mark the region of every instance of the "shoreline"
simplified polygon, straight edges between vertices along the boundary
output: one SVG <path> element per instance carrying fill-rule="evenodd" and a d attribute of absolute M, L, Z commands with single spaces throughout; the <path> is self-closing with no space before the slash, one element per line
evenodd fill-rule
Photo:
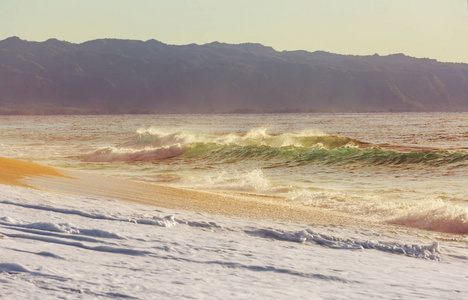
<path fill-rule="evenodd" d="M 38 176 L 63 177 L 67 177 L 58 170 L 54 168 L 45 166 L 31 162 L 22 161 L 13 159 L 0 157 L 0 184 L 19 186 L 31 188 L 35 188 L 35 187 L 21 181 L 31 177 Z"/>
<path fill-rule="evenodd" d="M 202 191 L 168 186 L 88 173 L 84 171 L 57 169 L 35 163 L 0 157 L 0 184 L 4 184 L 18 186 L 51 192 L 89 197 L 97 199 L 105 199 L 136 203 L 156 207 L 240 218 L 278 222 L 294 223 L 306 225 L 331 226 L 353 226 L 390 232 L 396 230 L 410 231 L 415 235 L 433 239 L 446 239 L 451 240 L 461 235 L 456 233 L 428 230 L 389 223 L 373 222 L 368 219 L 342 212 L 338 212 L 288 201 L 280 196 L 266 195 L 238 192 Z"/>
<path fill-rule="evenodd" d="M 234 217 L 265 220 L 321 225 L 362 225 L 363 221 L 358 218 L 342 213 L 323 210 L 319 208 L 307 207 L 294 203 L 288 202 L 280 197 L 249 194 L 198 191 L 148 183 L 128 180 L 86 173 L 82 171 L 68 170 L 60 170 L 30 162 L 0 157 L 0 184 L 14 185 L 47 191 L 93 197 L 121 200 L 159 207 Z"/>

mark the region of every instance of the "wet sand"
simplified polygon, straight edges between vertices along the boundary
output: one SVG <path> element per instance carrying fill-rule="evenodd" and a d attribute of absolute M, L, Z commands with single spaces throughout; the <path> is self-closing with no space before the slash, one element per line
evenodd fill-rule
<path fill-rule="evenodd" d="M 35 176 L 46 176 L 61 177 L 66 176 L 59 171 L 53 168 L 41 165 L 34 163 L 5 158 L 0 157 L 0 184 L 4 184 L 11 185 L 27 187 L 33 188 L 33 186 L 26 184 L 21 180 Z"/>
<path fill-rule="evenodd" d="M 343 213 L 338 213 L 288 202 L 284 198 L 240 193 L 220 193 L 197 191 L 171 187 L 148 183 L 125 180 L 112 177 L 101 176 L 78 171 L 58 170 L 32 163 L 9 159 L 0 158 L 0 183 L 35 188 L 47 191 L 66 193 L 90 197 L 122 200 L 160 207 L 201 212 L 212 214 L 248 218 L 311 224 L 358 225 L 362 221 Z"/>

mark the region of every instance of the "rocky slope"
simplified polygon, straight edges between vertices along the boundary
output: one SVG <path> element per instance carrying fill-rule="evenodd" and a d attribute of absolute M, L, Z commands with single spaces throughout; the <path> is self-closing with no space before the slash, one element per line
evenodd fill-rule
<path fill-rule="evenodd" d="M 399 54 L 384 56 L 348 56 L 322 52 L 289 51 L 279 52 L 259 44 L 247 44 L 233 45 L 215 42 L 203 45 L 168 45 L 155 40 L 146 41 L 105 39 L 76 44 L 52 39 L 42 42 L 31 42 L 12 37 L 0 42 L 0 113 L 125 113 L 148 112 L 364 112 L 375 111 L 468 111 L 468 64 L 443 63 L 428 59 L 418 59 Z"/>

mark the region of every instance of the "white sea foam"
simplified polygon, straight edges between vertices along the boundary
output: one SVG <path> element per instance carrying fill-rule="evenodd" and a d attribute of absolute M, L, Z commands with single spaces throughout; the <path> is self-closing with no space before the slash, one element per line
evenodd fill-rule
<path fill-rule="evenodd" d="M 31 229 L 35 229 L 45 231 L 64 233 L 97 237 L 119 239 L 123 238 L 118 235 L 118 234 L 99 229 L 87 229 L 79 228 L 74 225 L 70 223 L 60 223 L 60 224 L 48 222 L 38 222 L 26 224 L 19 224 L 16 222 L 9 222 L 6 220 L 8 222 L 0 222 L 0 224 L 9 224 L 16 227 L 26 228 Z"/>
<path fill-rule="evenodd" d="M 320 233 L 309 230 L 304 230 L 293 232 L 276 231 L 269 229 L 262 229 L 254 231 L 248 231 L 249 234 L 267 237 L 280 240 L 304 243 L 308 242 L 317 244 L 326 247 L 336 249 L 356 250 L 369 249 L 373 249 L 385 252 L 407 255 L 408 256 L 432 260 L 440 260 L 441 256 L 440 248 L 438 242 L 434 242 L 432 245 L 426 246 L 415 244 L 412 245 L 396 243 L 391 243 L 374 240 L 367 240 L 363 241 L 347 238 L 346 239 L 339 237 Z"/>
<path fill-rule="evenodd" d="M 13 273 L 22 272 L 29 272 L 25 267 L 19 264 L 13 263 L 0 263 L 0 272 L 5 272 L 10 273 L 15 272 Z"/>
<path fill-rule="evenodd" d="M 177 222 L 172 214 L 171 216 L 167 216 L 162 218 L 160 217 L 153 216 L 152 218 L 140 218 L 130 219 L 131 222 L 135 222 L 136 224 L 155 225 L 162 227 L 171 227 L 176 226 Z"/>
<path fill-rule="evenodd" d="M 320 298 L 361 298 L 363 294 L 384 299 L 407 298 L 415 296 L 457 299 L 460 294 L 468 293 L 468 289 L 462 280 L 466 274 L 466 248 L 462 242 L 451 248 L 449 242 L 437 243 L 425 238 L 423 242 L 414 241 L 415 237 L 401 232 L 393 234 L 356 228 L 322 227 L 224 217 L 184 211 L 175 211 L 130 203 L 55 194 L 16 187 L 0 186 L 0 232 L 3 237 L 0 241 L 0 282 L 2 286 L 2 296 L 6 298 L 72 298 L 77 297 L 106 298 L 149 298 L 159 295 L 170 298 L 235 298 L 252 297 L 286 299 L 316 296 Z M 155 226 L 160 221 L 181 226 Z M 120 239 L 109 239 L 106 233 L 119 235 Z"/>
<path fill-rule="evenodd" d="M 289 147 L 287 146 L 302 147 L 306 146 L 302 142 L 305 137 L 323 137 L 328 135 L 322 131 L 313 129 L 303 130 L 297 133 L 284 133 L 277 135 L 267 134 L 268 128 L 264 127 L 259 128 L 253 128 L 243 135 L 240 135 L 232 133 L 224 136 L 219 136 L 214 139 L 215 142 L 226 145 L 229 144 L 234 144 L 242 146 L 255 145 L 274 147 Z"/>
<path fill-rule="evenodd" d="M 182 179 L 180 183 L 181 185 L 206 189 L 223 190 L 248 192 L 257 193 L 271 193 L 284 192 L 289 189 L 286 187 L 275 187 L 265 175 L 263 171 L 259 169 L 256 169 L 249 172 L 239 172 L 235 170 L 230 171 L 224 170 L 214 175 L 208 176 L 204 176 L 200 178 L 192 177 Z"/>
<path fill-rule="evenodd" d="M 138 139 L 122 144 L 127 146 L 134 147 L 139 145 L 144 146 L 149 144 L 153 147 L 165 147 L 175 145 L 186 145 L 200 141 L 202 142 L 206 140 L 200 139 L 199 135 L 188 132 L 184 132 L 174 131 L 176 132 L 162 130 L 162 129 L 154 127 L 150 127 L 146 129 L 142 128 L 137 130 Z"/>
<path fill-rule="evenodd" d="M 22 227 L 47 231 L 58 232 L 62 232 L 74 234 L 79 234 L 80 231 L 73 226 L 72 224 L 68 223 L 57 224 L 48 222 L 37 222 L 35 223 L 34 223 L 22 225 Z"/>

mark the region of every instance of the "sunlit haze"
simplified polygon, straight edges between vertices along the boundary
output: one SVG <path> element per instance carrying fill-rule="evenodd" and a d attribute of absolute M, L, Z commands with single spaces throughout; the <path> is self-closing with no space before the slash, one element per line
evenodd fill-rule
<path fill-rule="evenodd" d="M 154 39 L 170 44 L 208 43 L 214 41 L 233 43 L 256 42 L 280 50 L 303 50 L 312 51 L 321 50 L 342 54 L 353 54 L 358 55 L 403 53 L 411 56 L 433 58 L 443 61 L 468 63 L 468 4 L 462 0 L 334 0 L 295 0 L 291 1 L 261 0 L 252 1 L 242 0 L 233 1 L 205 0 L 200 1 L 178 0 L 153 1 L 149 0 L 102 0 L 98 1 L 86 0 L 75 1 L 71 0 L 0 0 L 0 39 L 15 36 L 32 41 L 42 41 L 52 38 L 78 43 L 99 38 L 112 38 L 145 40 Z"/>
<path fill-rule="evenodd" d="M 0 299 L 279 299 L 468 299 L 468 0 L 0 0 Z"/>

